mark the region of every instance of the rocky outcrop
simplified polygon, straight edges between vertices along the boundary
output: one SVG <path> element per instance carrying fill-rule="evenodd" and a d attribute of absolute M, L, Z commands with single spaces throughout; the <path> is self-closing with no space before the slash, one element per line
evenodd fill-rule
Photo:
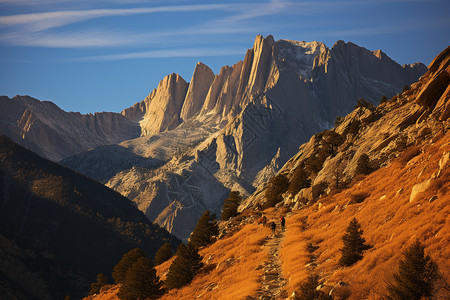
<path fill-rule="evenodd" d="M 210 68 L 202 63 L 198 62 L 194 70 L 190 84 L 183 105 L 180 115 L 182 120 L 186 120 L 190 118 L 196 114 L 202 108 L 205 101 L 206 96 L 209 90 L 214 79 L 214 74 Z"/>
<path fill-rule="evenodd" d="M 153 135 L 162 131 L 174 129 L 181 123 L 180 116 L 181 111 L 189 84 L 178 74 L 173 73 L 167 76 L 161 81 L 156 89 L 145 99 L 146 105 L 146 111 L 144 116 L 140 123 L 143 136 Z"/>
<path fill-rule="evenodd" d="M 368 155 L 372 170 L 388 165 L 395 158 L 401 155 L 404 150 L 411 146 L 416 146 L 416 152 L 410 152 L 411 157 L 420 154 L 419 147 L 429 140 L 438 138 L 446 133 L 450 127 L 449 119 L 446 113 L 449 102 L 449 86 L 450 82 L 447 78 L 449 72 L 450 52 L 448 47 L 430 64 L 429 71 L 417 82 L 412 84 L 410 89 L 404 91 L 385 103 L 375 107 L 371 104 L 362 102 L 349 114 L 340 120 L 338 125 L 330 131 L 326 131 L 313 135 L 309 142 L 303 144 L 298 151 L 281 169 L 279 173 L 291 178 L 295 169 L 299 167 L 304 167 L 308 170 L 311 181 L 311 188 L 302 189 L 297 195 L 286 195 L 285 204 L 299 207 L 309 201 L 314 203 L 320 195 L 329 193 L 350 183 L 357 174 L 358 159 L 364 154 Z M 439 163 L 439 167 L 426 181 L 422 179 L 412 186 L 409 201 L 414 202 L 440 177 L 448 161 L 448 152 L 445 152 Z M 264 202 L 264 193 L 266 186 L 261 186 L 246 200 L 241 209 Z M 415 164 L 417 160 L 408 158 L 405 163 L 409 167 Z M 332 142 L 334 137 L 335 145 L 329 147 Z M 397 192 L 396 197 L 401 193 L 402 189 Z"/>

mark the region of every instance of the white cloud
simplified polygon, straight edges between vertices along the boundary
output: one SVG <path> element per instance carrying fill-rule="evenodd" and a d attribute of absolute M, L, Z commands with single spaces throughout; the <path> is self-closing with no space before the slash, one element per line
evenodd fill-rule
<path fill-rule="evenodd" d="M 80 47 L 110 47 L 152 43 L 159 42 L 163 43 L 173 39 L 182 38 L 186 36 L 251 32 L 256 30 L 255 26 L 247 22 L 248 20 L 280 12 L 284 8 L 284 4 L 278 0 L 265 3 L 241 3 L 219 4 L 184 5 L 114 9 L 99 9 L 45 12 L 28 14 L 19 14 L 0 17 L 0 42 L 6 44 L 20 46 L 55 47 L 59 48 Z M 205 21 L 198 25 L 191 25 L 186 27 L 155 32 L 109 32 L 102 29 L 93 28 L 88 30 L 78 31 L 69 31 L 60 27 L 97 18 L 122 16 L 142 14 L 211 11 L 213 10 L 225 11 L 224 17 L 211 21 Z"/>
<path fill-rule="evenodd" d="M 97 9 L 85 10 L 63 11 L 47 12 L 24 14 L 20 14 L 0 17 L 0 26 L 23 26 L 27 30 L 33 32 L 41 31 L 52 28 L 59 27 L 70 24 L 81 22 L 92 19 L 104 17 L 118 16 L 170 12 L 190 12 L 212 10 L 226 10 L 230 8 L 227 4 L 207 4 L 205 5 L 166 6 L 156 7 L 126 8 L 127 9 Z"/>
<path fill-rule="evenodd" d="M 244 54 L 246 49 L 238 48 L 181 48 L 177 49 L 155 50 L 148 51 L 127 53 L 121 54 L 108 55 L 94 56 L 82 58 L 75 59 L 75 61 L 99 61 L 122 60 L 134 59 L 151 58 L 160 58 L 183 57 L 191 57 L 214 56 L 235 55 Z"/>

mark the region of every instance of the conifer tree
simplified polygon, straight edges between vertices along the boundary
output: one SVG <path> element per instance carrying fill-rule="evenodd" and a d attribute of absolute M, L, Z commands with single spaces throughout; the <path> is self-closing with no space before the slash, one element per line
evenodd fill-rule
<path fill-rule="evenodd" d="M 289 182 L 285 175 L 279 174 L 274 177 L 270 180 L 268 188 L 267 187 L 265 195 L 266 197 L 266 201 L 263 208 L 267 208 L 275 206 L 276 204 L 282 200 L 282 196 L 281 195 L 287 190 L 289 186 Z"/>
<path fill-rule="evenodd" d="M 155 255 L 155 265 L 159 265 L 168 260 L 173 256 L 172 248 L 171 244 L 167 242 L 168 243 L 164 243 L 158 250 Z"/>
<path fill-rule="evenodd" d="M 102 287 L 108 284 L 108 277 L 101 273 L 97 275 L 97 282 L 95 282 L 91 284 L 91 289 L 89 293 L 89 295 L 99 294 Z"/>
<path fill-rule="evenodd" d="M 371 164 L 370 159 L 367 154 L 363 153 L 359 158 L 357 162 L 356 173 L 357 174 L 362 174 L 366 175 L 371 173 L 372 172 L 372 168 Z"/>
<path fill-rule="evenodd" d="M 119 290 L 119 297 L 124 300 L 153 299 L 160 297 L 164 293 L 161 282 L 156 274 L 156 271 L 150 259 L 143 257 L 139 257 L 128 270 L 124 281 Z"/>
<path fill-rule="evenodd" d="M 239 192 L 237 191 L 231 191 L 229 196 L 228 198 L 224 200 L 224 204 L 222 209 L 221 218 L 222 221 L 226 221 L 233 217 L 237 215 L 237 211 L 240 203 L 241 203 L 242 199 Z"/>
<path fill-rule="evenodd" d="M 314 274 L 310 274 L 306 280 L 300 285 L 300 289 L 298 297 L 299 300 L 332 300 L 332 297 L 327 295 L 323 291 L 317 290 L 317 288 L 321 283 L 320 278 L 319 276 Z"/>
<path fill-rule="evenodd" d="M 145 257 L 146 255 L 144 251 L 138 248 L 134 248 L 136 249 L 131 250 L 123 255 L 122 259 L 119 262 L 114 268 L 113 271 L 112 276 L 115 281 L 116 284 L 123 283 L 125 279 L 128 269 L 141 257 Z"/>
<path fill-rule="evenodd" d="M 291 181 L 289 185 L 288 192 L 292 195 L 296 195 L 301 189 L 306 188 L 311 186 L 311 181 L 312 180 L 308 179 L 308 174 L 305 170 L 305 164 L 303 163 L 300 165 L 296 167 L 294 171 Z"/>
<path fill-rule="evenodd" d="M 384 95 L 383 95 L 380 100 L 380 103 L 383 103 L 388 101 L 387 97 Z"/>
<path fill-rule="evenodd" d="M 175 259 L 169 268 L 165 283 L 166 287 L 170 290 L 170 289 L 179 288 L 191 282 L 194 277 L 198 272 L 203 265 L 201 261 L 202 261 L 202 257 L 198 254 L 198 250 L 190 243 L 188 243 L 187 246 L 181 243 L 177 250 Z"/>
<path fill-rule="evenodd" d="M 353 218 L 346 230 L 346 232 L 342 238 L 344 244 L 344 248 L 340 249 L 342 255 L 338 263 L 342 266 L 350 266 L 362 259 L 364 251 L 373 247 L 365 243 L 365 239 L 366 238 L 362 237 L 363 232 L 360 228 L 360 224 L 357 222 L 356 218 Z"/>
<path fill-rule="evenodd" d="M 398 273 L 393 275 L 393 280 L 387 287 L 389 293 L 390 299 L 407 300 L 405 299 L 417 300 L 432 296 L 434 286 L 438 277 L 438 268 L 436 263 L 429 256 L 425 256 L 424 248 L 419 241 L 417 241 L 403 252 L 403 259 L 399 261 L 398 269 Z"/>
<path fill-rule="evenodd" d="M 218 226 L 213 218 L 210 214 L 210 212 L 208 209 L 200 218 L 196 226 L 191 235 L 189 240 L 191 244 L 197 248 L 208 245 L 211 241 L 211 237 L 218 234 Z"/>

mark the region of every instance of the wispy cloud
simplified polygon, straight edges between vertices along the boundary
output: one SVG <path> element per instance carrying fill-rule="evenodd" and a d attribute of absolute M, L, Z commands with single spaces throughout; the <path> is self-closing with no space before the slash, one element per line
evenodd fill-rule
<path fill-rule="evenodd" d="M 29 46 L 61 48 L 78 47 L 110 47 L 153 43 L 157 41 L 162 42 L 181 36 L 191 35 L 225 34 L 248 32 L 257 30 L 247 21 L 260 17 L 278 13 L 285 9 L 285 4 L 279 0 L 273 0 L 269 2 L 256 4 L 251 2 L 245 3 L 181 5 L 166 6 L 112 9 L 98 9 L 45 12 L 29 14 L 19 14 L 0 17 L 0 43 L 19 46 Z M 199 20 L 199 24 L 180 28 L 146 32 L 115 32 L 102 29 L 77 30 L 61 28 L 66 25 L 83 22 L 88 20 L 107 17 L 127 16 L 141 14 L 174 13 L 181 12 L 185 13 L 207 11 L 224 11 L 224 17 L 205 21 Z"/>
<path fill-rule="evenodd" d="M 235 55 L 245 53 L 246 49 L 240 48 L 180 48 L 178 49 L 157 50 L 138 52 L 126 53 L 122 54 L 106 55 L 86 57 L 74 59 L 73 61 L 100 61 L 123 60 L 133 59 L 152 58 L 162 58 L 185 57 L 197 57 L 218 56 Z"/>
<path fill-rule="evenodd" d="M 86 10 L 64 11 L 47 12 L 26 14 L 20 14 L 0 17 L 0 26 L 26 26 L 27 31 L 35 32 L 66 25 L 81 22 L 92 19 L 104 17 L 133 15 L 140 14 L 160 13 L 167 12 L 194 12 L 212 10 L 227 10 L 231 8 L 227 5 L 223 4 L 208 4 L 204 5 L 195 5 L 173 6 L 149 7 L 118 9 L 96 9 Z"/>

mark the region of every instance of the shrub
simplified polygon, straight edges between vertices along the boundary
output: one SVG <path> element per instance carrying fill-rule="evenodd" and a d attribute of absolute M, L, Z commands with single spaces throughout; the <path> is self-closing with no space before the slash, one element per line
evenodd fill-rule
<path fill-rule="evenodd" d="M 432 296 L 434 286 L 438 277 L 438 269 L 437 265 L 429 256 L 425 256 L 424 248 L 419 241 L 417 241 L 403 252 L 403 259 L 399 261 L 398 269 L 398 273 L 393 275 L 393 280 L 388 284 L 387 288 L 391 299 L 405 299 L 417 300 Z"/>
<path fill-rule="evenodd" d="M 367 154 L 363 153 L 359 158 L 357 162 L 356 173 L 358 175 L 360 174 L 367 175 L 371 173 L 373 169 L 371 163 L 370 159 Z"/>
<path fill-rule="evenodd" d="M 156 251 L 154 262 L 155 260 L 155 265 L 159 265 L 168 260 L 173 256 L 172 248 L 171 244 L 167 242 L 160 247 L 157 252 Z"/>
<path fill-rule="evenodd" d="M 282 200 L 282 196 L 281 195 L 287 190 L 289 186 L 289 182 L 285 175 L 279 174 L 274 177 L 270 180 L 268 188 L 266 190 L 265 194 L 266 198 L 266 202 L 264 204 L 263 208 L 267 208 L 275 206 L 278 203 Z"/>
<path fill-rule="evenodd" d="M 312 253 L 315 252 L 318 248 L 319 250 L 319 246 L 315 246 L 310 242 L 309 241 L 305 247 L 305 249 L 308 253 Z"/>
<path fill-rule="evenodd" d="M 410 86 L 408 85 L 404 85 L 402 89 L 402 91 L 403 93 L 409 90 L 410 88 Z"/>
<path fill-rule="evenodd" d="M 332 300 L 332 297 L 317 289 L 318 286 L 322 284 L 322 283 L 319 276 L 320 275 L 310 274 L 306 280 L 300 285 L 298 299 L 301 300 Z"/>
<path fill-rule="evenodd" d="M 344 138 L 338 133 L 335 132 L 331 130 L 326 130 L 316 135 L 316 140 L 319 144 L 329 155 L 333 155 L 337 153 L 337 148 L 344 142 Z"/>
<path fill-rule="evenodd" d="M 235 216 L 238 214 L 238 208 L 242 200 L 242 196 L 241 198 L 239 191 L 231 191 L 229 196 L 228 198 L 224 200 L 224 204 L 222 209 L 221 218 L 222 221 L 226 221 Z"/>
<path fill-rule="evenodd" d="M 199 271 L 203 265 L 201 261 L 202 261 L 202 257 L 198 254 L 198 250 L 192 244 L 188 243 L 187 246 L 181 243 L 177 250 L 176 257 L 169 269 L 165 283 L 166 287 L 169 289 L 179 288 L 191 282 L 194 277 Z"/>
<path fill-rule="evenodd" d="M 411 146 L 404 150 L 402 154 L 399 159 L 400 162 L 404 164 L 408 163 L 410 160 L 420 154 L 421 154 L 421 151 L 419 147 L 415 146 Z"/>
<path fill-rule="evenodd" d="M 311 181 L 312 180 L 308 179 L 308 174 L 305 169 L 305 165 L 303 163 L 295 169 L 290 183 L 289 185 L 288 192 L 292 195 L 296 195 L 301 189 L 310 187 L 311 185 Z"/>
<path fill-rule="evenodd" d="M 369 195 L 365 193 L 358 193 L 356 194 L 352 194 L 351 197 L 350 204 L 353 204 L 362 203 Z"/>
<path fill-rule="evenodd" d="M 139 258 L 143 257 L 147 256 L 146 255 L 143 250 L 142 250 L 138 248 L 134 248 L 136 249 L 131 250 L 123 255 L 122 259 L 119 262 L 114 268 L 113 271 L 112 276 L 115 281 L 116 285 L 117 284 L 123 283 L 126 277 L 128 270 Z"/>
<path fill-rule="evenodd" d="M 211 237 L 218 234 L 218 227 L 214 219 L 210 214 L 208 209 L 199 219 L 197 224 L 189 239 L 190 243 L 197 248 L 199 248 L 208 245 L 211 241 Z"/>
<path fill-rule="evenodd" d="M 383 95 L 380 100 L 380 103 L 384 103 L 388 101 L 387 97 L 384 95 Z"/>
<path fill-rule="evenodd" d="M 357 100 L 357 105 L 356 103 L 355 109 L 356 109 L 360 107 L 364 107 L 372 111 L 375 109 L 375 106 L 371 103 L 367 101 L 364 99 L 361 99 Z"/>
<path fill-rule="evenodd" d="M 345 118 L 341 116 L 337 116 L 339 117 L 336 117 L 334 122 L 334 126 L 337 127 L 343 123 L 344 119 Z"/>
<path fill-rule="evenodd" d="M 342 238 L 344 244 L 344 248 L 340 249 L 342 255 L 339 261 L 339 265 L 344 266 L 350 266 L 362 259 L 364 251 L 372 247 L 364 242 L 366 242 L 364 237 L 362 237 L 363 232 L 360 228 L 360 224 L 357 222 L 356 218 L 353 218 L 346 230 L 346 232 Z"/>
<path fill-rule="evenodd" d="M 164 292 L 161 282 L 156 274 L 156 271 L 149 258 L 141 257 L 135 262 L 134 262 L 127 272 L 126 278 L 120 288 L 118 296 L 122 299 L 126 300 L 145 299 L 154 299 L 160 297 Z"/>
<path fill-rule="evenodd" d="M 102 287 L 108 284 L 108 277 L 101 273 L 97 275 L 97 282 L 91 284 L 91 289 L 89 293 L 89 295 L 99 294 Z"/>

